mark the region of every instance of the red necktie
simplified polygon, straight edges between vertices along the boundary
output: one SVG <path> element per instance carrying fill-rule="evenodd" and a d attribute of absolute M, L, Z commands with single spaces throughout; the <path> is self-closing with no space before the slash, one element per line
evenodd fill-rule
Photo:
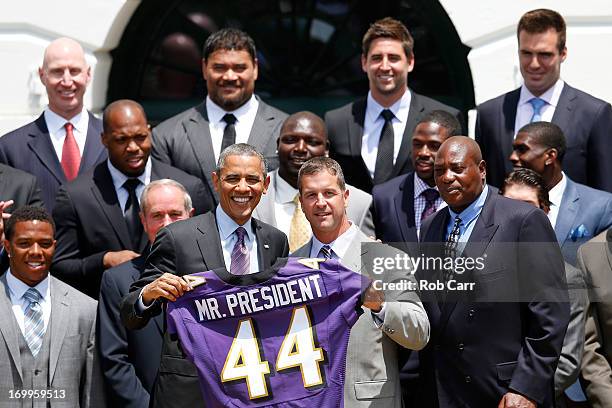
<path fill-rule="evenodd" d="M 65 139 L 63 144 L 61 165 L 67 180 L 70 181 L 77 177 L 81 159 L 79 150 L 73 131 L 74 125 L 68 122 L 64 125 L 66 132 Z"/>

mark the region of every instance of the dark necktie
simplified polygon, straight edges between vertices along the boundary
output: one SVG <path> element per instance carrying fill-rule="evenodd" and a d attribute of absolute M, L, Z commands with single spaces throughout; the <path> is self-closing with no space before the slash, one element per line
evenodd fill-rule
<path fill-rule="evenodd" d="M 132 250 L 137 251 L 139 250 L 139 246 L 143 230 L 142 224 L 139 218 L 139 211 L 140 211 L 138 199 L 136 193 L 136 189 L 142 183 L 138 178 L 130 178 L 123 184 L 123 188 L 128 192 L 128 198 L 125 206 L 124 215 L 132 243 Z"/>
<path fill-rule="evenodd" d="M 332 251 L 330 246 L 329 245 L 326 245 L 322 246 L 319 252 L 319 257 L 321 257 L 325 259 L 326 260 L 328 260 L 332 258 Z"/>
<path fill-rule="evenodd" d="M 439 192 L 435 189 L 431 188 L 425 190 L 420 194 L 424 196 L 426 202 L 425 207 L 421 215 L 421 221 L 422 221 L 429 216 L 436 212 L 436 201 L 439 196 Z"/>
<path fill-rule="evenodd" d="M 445 243 L 444 252 L 445 258 L 453 258 L 453 259 L 457 257 L 457 250 L 460 234 L 460 227 L 462 220 L 456 216 L 453 227 Z M 444 278 L 447 282 L 452 276 L 454 272 L 452 268 L 444 270 Z"/>
<path fill-rule="evenodd" d="M 244 227 L 238 227 L 235 231 L 236 237 L 237 235 L 237 240 L 233 248 L 231 255 L 230 273 L 234 275 L 245 275 L 249 273 L 250 266 L 249 255 L 248 249 L 245 243 L 245 236 L 247 233 Z"/>
<path fill-rule="evenodd" d="M 392 120 L 395 116 L 389 109 L 385 109 L 380 114 L 385 120 L 380 137 L 375 165 L 374 178 L 374 184 L 379 184 L 391 178 L 393 167 L 394 139 L 394 133 L 392 124 Z"/>
<path fill-rule="evenodd" d="M 26 306 L 24 317 L 24 337 L 33 356 L 36 357 L 42 346 L 44 334 L 44 323 L 42 309 L 40 302 L 42 298 L 39 292 L 35 288 L 30 288 L 24 293 L 23 297 L 28 303 Z"/>
<path fill-rule="evenodd" d="M 81 159 L 79 149 L 73 132 L 74 126 L 69 121 L 64 125 L 65 131 L 65 137 L 62 150 L 62 154 L 61 165 L 67 180 L 70 181 L 77 177 Z"/>
<path fill-rule="evenodd" d="M 222 142 L 221 149 L 221 153 L 226 148 L 236 143 L 236 135 L 235 124 L 237 120 L 233 114 L 228 114 L 224 115 L 222 119 L 226 124 L 224 129 Z"/>

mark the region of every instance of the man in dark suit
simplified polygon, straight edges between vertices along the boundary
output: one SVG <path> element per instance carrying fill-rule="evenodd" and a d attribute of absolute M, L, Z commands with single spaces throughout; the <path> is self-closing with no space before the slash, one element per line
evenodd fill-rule
<path fill-rule="evenodd" d="M 144 269 L 148 248 L 137 258 L 105 271 L 102 278 L 98 308 L 97 344 L 107 388 L 107 400 L 111 405 L 129 408 L 147 408 L 160 361 L 164 323 L 161 315 L 154 316 L 141 330 L 126 330 L 120 320 L 120 302 L 129 292 L 130 285 L 139 279 Z M 141 197 L 142 206 L 140 216 L 149 244 L 152 244 L 159 230 L 170 223 L 191 217 L 193 213 L 191 199 L 183 186 L 172 179 L 154 180 L 146 186 Z"/>
<path fill-rule="evenodd" d="M 577 182 L 598 189 L 612 192 L 612 163 L 609 159 L 612 155 L 612 145 L 609 141 L 612 124 L 612 108 L 610 104 L 572 87 L 560 79 L 560 68 L 567 55 L 565 43 L 566 27 L 562 16 L 553 10 L 539 9 L 525 13 L 519 22 L 517 30 L 520 70 L 525 82 L 521 87 L 478 106 L 475 133 L 487 165 L 488 183 L 500 188 L 505 176 L 513 169 L 508 159 L 512 150 L 512 142 L 519 129 L 530 122 L 543 121 L 555 123 L 562 129 L 567 138 L 567 151 L 563 169 L 570 178 Z"/>
<path fill-rule="evenodd" d="M 51 212 L 60 185 L 75 178 L 106 158 L 106 152 L 100 141 L 102 123 L 83 107 L 83 96 L 91 77 L 90 68 L 85 59 L 83 49 L 76 41 L 66 38 L 61 38 L 52 42 L 45 51 L 43 64 L 39 71 L 39 76 L 47 91 L 49 101 L 48 106 L 36 120 L 7 134 L 0 138 L 0 162 L 25 171 L 35 176 L 42 191 L 42 198 L 47 209 Z"/>
<path fill-rule="evenodd" d="M 441 283 L 446 289 L 436 293 L 434 299 L 425 305 L 433 330 L 432 340 L 425 352 L 420 354 L 421 368 L 431 387 L 424 395 L 431 399 L 420 406 L 526 408 L 553 407 L 553 378 L 569 318 L 563 261 L 549 221 L 541 210 L 529 204 L 503 197 L 485 184 L 486 167 L 476 142 L 464 136 L 455 136 L 446 140 L 437 152 L 434 169 L 436 185 L 448 206 L 426 220 L 421 229 L 421 242 L 443 244 L 443 248 L 424 247 L 427 256 L 438 256 L 456 261 L 463 260 L 465 266 L 472 258 L 472 265 L 483 264 L 466 270 L 450 267 L 441 271 L 418 270 L 417 278 Z M 458 292 L 452 290 L 459 282 L 475 283 L 475 289 Z"/>
<path fill-rule="evenodd" d="M 433 166 L 436 153 L 442 143 L 449 137 L 460 134 L 461 126 L 457 119 L 446 111 L 432 111 L 424 116 L 418 123 L 412 136 L 411 162 L 415 171 L 392 179 L 373 187 L 373 208 L 376 237 L 387 243 L 413 243 L 418 242 L 418 235 L 422 220 L 433 214 L 445 204 L 440 196 L 435 184 Z M 410 252 L 408 246 L 400 245 L 400 249 Z"/>
<path fill-rule="evenodd" d="M 385 18 L 372 24 L 364 36 L 362 43 L 362 69 L 368 75 L 370 91 L 366 97 L 327 113 L 324 118 L 328 129 L 330 144 L 330 156 L 339 162 L 345 173 L 348 183 L 371 194 L 373 185 L 379 184 L 399 175 L 407 173 L 412 169 L 410 158 L 411 138 L 417 123 L 430 110 L 446 110 L 461 120 L 459 111 L 410 90 L 407 85 L 407 79 L 414 66 L 413 39 L 407 28 L 399 21 L 389 18 Z"/>
<path fill-rule="evenodd" d="M 276 228 L 250 217 L 269 183 L 263 156 L 248 144 L 238 144 L 228 147 L 220 156 L 218 166 L 211 177 L 221 200 L 215 211 L 171 224 L 161 230 L 152 246 L 142 278 L 133 285 L 130 294 L 124 298 L 121 308 L 122 321 L 130 329 L 138 329 L 144 326 L 152 317 L 161 313 L 163 301 L 174 301 L 191 287 L 181 276 L 222 267 L 233 273 L 249 274 L 272 265 L 278 257 L 288 256 L 288 238 Z M 176 336 L 171 336 L 165 332 L 160 367 L 153 394 L 152 407 L 188 407 L 203 406 L 203 399 L 201 395 L 195 366 L 186 359 L 178 344 Z M 247 263 L 240 262 L 234 257 L 246 254 Z"/>
<path fill-rule="evenodd" d="M 513 150 L 508 159 L 515 168 L 526 167 L 538 173 L 543 179 L 551 202 L 548 217 L 554 229 L 565 260 L 575 266 L 577 261 L 577 250 L 580 245 L 612 226 L 612 194 L 607 192 L 594 189 L 574 181 L 562 169 L 563 165 L 568 159 L 569 147 L 566 143 L 566 139 L 561 128 L 552 123 L 544 122 L 535 122 L 522 127 L 513 143 Z"/>
<path fill-rule="evenodd" d="M 201 181 L 177 169 L 149 157 L 151 146 L 151 135 L 142 106 L 133 101 L 121 100 L 110 104 L 104 111 L 104 132 L 101 139 L 108 150 L 109 159 L 76 179 L 60 188 L 53 214 L 57 224 L 57 249 L 54 259 L 54 275 L 94 298 L 98 297 L 100 281 L 103 271 L 134 258 L 146 247 L 147 239 L 138 216 L 140 195 L 146 184 L 153 180 L 165 178 L 173 179 L 184 185 L 193 198 L 195 211 L 199 213 L 213 209 L 212 200 Z"/>
<path fill-rule="evenodd" d="M 255 45 L 251 37 L 244 32 L 230 27 L 213 33 L 207 39 L 203 50 L 202 70 L 208 94 L 204 102 L 163 122 L 153 130 L 153 157 L 204 180 L 217 205 L 218 199 L 211 176 L 220 153 L 228 146 L 237 143 L 249 143 L 264 155 L 271 169 L 278 168 L 278 159 L 276 153 L 276 143 L 282 123 L 287 115 L 263 102 L 260 98 L 254 95 L 255 82 L 258 76 L 258 69 Z"/>

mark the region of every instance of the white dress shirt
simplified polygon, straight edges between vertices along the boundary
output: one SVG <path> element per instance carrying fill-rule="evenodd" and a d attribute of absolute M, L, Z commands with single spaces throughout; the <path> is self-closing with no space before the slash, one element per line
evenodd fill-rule
<path fill-rule="evenodd" d="M 278 170 L 274 170 L 276 176 L 271 178 L 275 181 L 275 185 L 270 187 L 275 188 L 275 198 L 274 205 L 276 224 L 276 228 L 284 232 L 288 237 L 292 219 L 297 206 L 293 201 L 294 197 L 298 193 L 298 189 L 293 187 L 278 174 Z M 308 225 L 309 231 L 310 229 L 310 225 Z"/>
<path fill-rule="evenodd" d="M 82 158 L 85 145 L 89 121 L 89 114 L 85 108 L 75 116 L 68 120 L 65 119 L 52 111 L 47 107 L 44 111 L 44 117 L 54 150 L 60 163 L 62 158 L 62 154 L 66 131 L 64 127 L 66 123 L 70 122 L 73 126 L 73 134 L 79 149 L 80 155 Z"/>
<path fill-rule="evenodd" d="M 113 183 L 122 212 L 125 212 L 125 208 L 129 195 L 128 191 L 122 185 L 130 178 L 113 166 L 109 158 L 107 161 L 108 168 L 112 178 Z M 142 182 L 136 189 L 136 196 L 140 204 L 140 197 L 146 185 L 150 183 L 151 179 L 151 171 L 152 165 L 150 159 L 148 159 L 143 173 L 137 178 Z"/>
<path fill-rule="evenodd" d="M 396 161 L 405 129 L 408 117 L 411 99 L 411 94 L 408 88 L 401 98 L 388 108 L 385 108 L 375 101 L 370 92 L 368 92 L 365 118 L 364 123 L 364 131 L 362 137 L 362 143 L 361 154 L 372 179 L 374 175 L 377 154 L 380 137 L 385 121 L 380 115 L 384 109 L 388 109 L 396 116 L 392 121 L 394 136 L 394 141 L 393 164 Z"/>
<path fill-rule="evenodd" d="M 223 210 L 219 204 L 216 209 L 215 215 L 226 268 L 229 272 L 231 265 L 231 255 L 238 238 L 234 232 L 239 226 L 236 222 L 229 217 Z M 259 272 L 258 253 L 258 246 L 255 234 L 252 227 L 252 218 L 249 218 L 247 222 L 242 227 L 246 229 L 247 234 L 245 237 L 245 244 L 249 253 L 249 274 Z"/>
<path fill-rule="evenodd" d="M 517 111 L 515 121 L 515 136 L 521 128 L 527 124 L 529 124 L 534 112 L 533 106 L 528 102 L 535 97 L 523 84 L 521 87 L 519 100 L 517 106 Z M 554 85 L 541 95 L 538 97 L 547 102 L 540 110 L 541 116 L 541 120 L 547 122 L 551 122 L 561 94 L 564 86 L 563 80 L 559 79 Z"/>
<path fill-rule="evenodd" d="M 247 143 L 257 112 L 259 106 L 259 102 L 253 94 L 250 99 L 244 104 L 234 111 L 226 111 L 217 105 L 207 96 L 206 99 L 206 108 L 209 121 L 209 126 L 216 163 L 219 157 L 223 139 L 223 135 L 226 124 L 223 120 L 224 114 L 231 113 L 236 117 L 235 129 L 236 133 L 236 143 Z"/>
<path fill-rule="evenodd" d="M 13 275 L 10 269 L 6 272 L 6 279 L 9 290 L 11 305 L 12 303 L 12 310 L 19 327 L 23 335 L 25 336 L 25 311 L 30 302 L 23 298 L 23 296 L 30 287 Z M 51 307 L 50 287 L 49 282 L 49 276 L 33 287 L 39 292 L 42 297 L 40 305 L 41 305 L 43 315 L 44 329 L 46 331 L 50 319 Z"/>
<path fill-rule="evenodd" d="M 551 204 L 549 212 L 547 215 L 552 225 L 553 229 L 555 228 L 560 206 L 562 199 L 564 193 L 567 185 L 567 179 L 564 173 L 562 173 L 562 178 L 554 187 L 549 190 L 549 200 Z"/>

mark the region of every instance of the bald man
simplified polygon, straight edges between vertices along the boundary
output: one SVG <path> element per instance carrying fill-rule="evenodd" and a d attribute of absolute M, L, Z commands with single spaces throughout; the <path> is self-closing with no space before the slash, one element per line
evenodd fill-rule
<path fill-rule="evenodd" d="M 430 388 L 421 393 L 425 399 L 434 398 L 418 406 L 463 407 L 532 408 L 553 406 L 553 379 L 569 317 L 563 260 L 553 230 L 544 212 L 532 205 L 500 196 L 497 191 L 485 184 L 486 166 L 476 141 L 463 136 L 448 138 L 439 148 L 434 163 L 434 178 L 441 196 L 448 206 L 425 220 L 421 228 L 421 241 L 431 245 L 422 245 L 425 257 L 455 260 L 456 269 L 420 270 L 416 277 L 438 283 L 444 288 L 438 292 L 422 292 L 421 297 L 429 300 L 425 306 L 432 328 L 433 337 L 425 351 L 420 355 L 421 369 Z M 464 292 L 456 291 L 458 282 L 474 283 L 475 287 L 463 286 Z M 459 260 L 467 267 L 461 270 Z"/>
<path fill-rule="evenodd" d="M 186 188 L 193 200 L 193 205 L 197 214 L 213 209 L 213 201 L 202 181 L 179 170 L 149 157 L 151 149 L 151 133 L 143 108 L 136 102 L 129 100 L 120 100 L 110 104 L 104 111 L 102 141 L 108 152 L 108 160 L 99 164 L 91 171 L 83 174 L 60 188 L 53 213 L 57 228 L 57 246 L 53 263 L 53 269 L 56 276 L 97 300 L 103 271 L 137 257 L 147 247 L 147 239 L 138 215 L 140 208 L 140 195 L 150 181 L 166 178 L 172 179 L 180 183 Z"/>
<path fill-rule="evenodd" d="M 290 253 L 299 248 L 310 240 L 312 233 L 310 226 L 300 208 L 297 214 L 298 200 L 297 175 L 302 164 L 313 157 L 328 156 L 329 146 L 325 124 L 321 118 L 312 112 L 304 111 L 289 116 L 282 125 L 277 143 L 277 148 L 279 159 L 279 168 L 269 173 L 270 183 L 267 193 L 263 197 L 254 212 L 254 217 L 276 227 L 285 233 L 289 237 Z M 363 232 L 370 237 L 374 235 L 373 219 L 370 210 L 372 199 L 371 195 L 355 187 L 346 185 L 349 195 L 346 211 L 348 218 Z"/>
<path fill-rule="evenodd" d="M 80 44 L 70 38 L 59 38 L 49 44 L 45 51 L 42 65 L 39 69 L 39 76 L 47 91 L 48 97 L 48 105 L 40 116 L 34 121 L 5 135 L 0 138 L 0 162 L 25 171 L 35 176 L 42 191 L 42 198 L 47 209 L 52 210 L 59 187 L 66 182 L 72 180 L 106 158 L 106 151 L 99 138 L 102 128 L 102 123 L 83 107 L 83 97 L 91 78 L 91 70 L 85 59 L 84 52 Z"/>

